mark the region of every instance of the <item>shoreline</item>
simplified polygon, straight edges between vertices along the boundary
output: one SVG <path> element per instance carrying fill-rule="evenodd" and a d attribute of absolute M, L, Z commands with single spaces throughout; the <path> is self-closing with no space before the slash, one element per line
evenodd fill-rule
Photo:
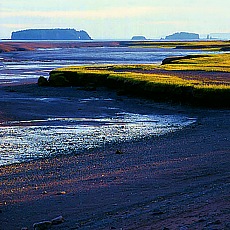
<path fill-rule="evenodd" d="M 17 131 L 16 127 L 21 127 L 28 128 L 32 126 L 38 127 L 33 130 L 33 134 L 30 138 L 26 138 L 25 143 L 31 143 L 30 150 L 34 146 L 40 155 L 42 149 L 37 149 L 30 140 L 37 133 L 40 137 L 37 141 L 43 146 L 46 142 L 43 136 L 40 136 L 40 132 L 46 127 L 51 129 L 49 133 L 53 133 L 57 126 L 63 127 L 71 125 L 71 127 L 86 125 L 99 135 L 109 135 L 105 142 L 106 146 L 118 142 L 130 141 L 127 132 L 136 140 L 150 138 L 148 135 L 155 136 L 161 135 L 166 132 L 172 132 L 180 129 L 194 122 L 194 118 L 189 117 L 185 111 L 177 111 L 176 106 L 170 106 L 166 109 L 166 104 L 158 103 L 145 99 L 141 99 L 129 96 L 122 95 L 118 95 L 116 91 L 100 87 L 92 91 L 88 91 L 83 87 L 53 88 L 39 87 L 35 84 L 28 84 L 24 85 L 17 85 L 4 87 L 0 88 L 0 93 L 4 99 L 0 99 L 0 107 L 5 108 L 1 111 L 0 118 L 0 126 L 3 130 L 6 127 L 5 133 L 2 129 L 1 135 L 6 135 L 6 139 L 11 137 L 9 132 L 11 127 L 16 131 L 15 135 L 26 135 L 25 131 Z M 88 148 L 78 148 L 76 144 L 84 144 L 84 135 L 87 140 L 90 138 L 80 132 L 78 137 L 74 132 L 70 132 L 71 138 L 77 138 L 77 142 L 73 140 L 70 144 L 67 137 L 59 137 L 68 141 L 66 146 L 76 152 L 85 152 Z M 89 131 L 89 132 L 97 140 L 93 141 L 96 149 L 103 149 L 99 139 Z M 151 127 L 159 128 L 159 131 L 149 130 L 145 128 L 150 120 L 152 122 Z M 132 132 L 140 132 L 140 123 L 139 119 L 141 119 L 144 132 L 139 135 Z M 17 156 L 16 152 L 12 150 L 12 158 L 15 157 L 20 161 L 23 156 Z M 0 146 L 0 151 L 10 151 L 9 147 Z M 10 147 L 14 149 L 16 141 L 13 138 Z M 26 150 L 24 162 L 30 156 L 27 156 L 28 152 Z M 106 122 L 112 122 L 114 126 L 106 125 Z M 116 135 L 121 132 L 121 138 L 116 138 Z M 64 151 L 64 146 L 60 146 L 58 141 L 59 148 Z M 111 137 L 109 131 L 113 132 L 114 138 Z M 23 154 L 22 149 L 18 147 L 18 151 Z M 60 111 L 60 103 L 64 105 Z M 46 147 L 52 148 L 48 142 Z M 123 122 L 124 127 L 118 123 Z M 68 131 L 62 130 L 63 134 Z M 90 144 L 86 140 L 86 145 Z M 10 144 L 7 140 L 6 145 Z M 167 126 L 167 120 L 170 122 Z M 118 114 L 126 114 L 122 116 Z M 98 127 L 101 127 L 101 132 Z M 15 163 L 18 163 L 16 158 Z"/>
<path fill-rule="evenodd" d="M 160 40 L 156 41 L 152 40 L 139 41 L 135 40 L 106 40 L 102 41 L 98 40 L 87 40 L 67 41 L 69 40 L 62 41 L 54 40 L 50 41 L 40 40 L 28 40 L 16 41 L 12 40 L 8 41 L 3 39 L 0 43 L 0 52 L 23 51 L 31 51 L 36 49 L 59 48 L 70 48 L 93 47 L 140 47 L 144 48 L 153 47 L 159 47 L 181 49 L 206 50 L 229 51 L 229 47 L 230 45 L 229 41 L 224 41 L 218 40 L 210 41 L 206 40 L 206 41 L 201 40 L 193 41 L 189 40 L 185 41 L 181 40 L 180 41 Z"/>
<path fill-rule="evenodd" d="M 42 86 L 64 87 L 69 86 L 105 86 L 109 88 L 116 89 L 122 93 L 152 99 L 158 101 L 175 102 L 189 105 L 213 108 L 229 108 L 230 93 L 229 70 L 229 65 L 226 64 L 230 54 L 216 54 L 214 55 L 189 55 L 182 57 L 167 58 L 163 60 L 161 65 L 137 65 L 122 65 L 72 66 L 55 69 L 51 71 L 48 79 L 40 77 L 37 83 Z M 218 62 L 218 68 L 216 65 Z"/>
<path fill-rule="evenodd" d="M 229 177 L 229 169 L 230 137 L 229 133 L 230 121 L 230 111 L 222 109 L 218 110 L 196 108 L 172 105 L 164 103 L 156 103 L 156 110 L 165 112 L 180 111 L 198 118 L 196 123 L 182 130 L 158 137 L 140 141 L 107 146 L 104 151 L 97 150 L 80 155 L 64 156 L 8 166 L 0 167 L 0 188 L 1 192 L 0 197 L 0 230 L 20 229 L 27 226 L 31 230 L 33 224 L 40 221 L 49 220 L 61 215 L 65 218 L 65 222 L 50 229 L 161 229 L 166 228 L 174 230 L 184 227 L 191 229 L 208 229 L 215 227 L 219 229 L 228 229 L 230 216 Z M 18 86 L 16 94 L 30 90 L 30 86 Z M 117 149 L 121 150 L 124 154 L 115 154 Z M 33 95 L 41 93 L 33 90 Z M 60 92 L 68 92 L 66 88 Z M 7 112 L 12 114 L 12 109 Z M 33 115 L 27 113 L 27 117 Z"/>

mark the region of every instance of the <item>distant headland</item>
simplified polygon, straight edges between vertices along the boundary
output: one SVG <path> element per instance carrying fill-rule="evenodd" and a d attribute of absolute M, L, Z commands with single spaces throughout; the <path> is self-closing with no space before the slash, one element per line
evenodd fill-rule
<path fill-rule="evenodd" d="M 77 31 L 74 29 L 26 29 L 28 30 L 24 30 L 13 32 L 12 31 L 11 40 L 92 40 L 92 39 L 88 34 L 87 32 L 83 30 Z"/>
<path fill-rule="evenodd" d="M 171 35 L 166 36 L 165 39 L 168 40 L 198 40 L 199 38 L 199 34 L 194 33 L 182 32 L 177 32 L 179 33 L 175 33 Z"/>
<path fill-rule="evenodd" d="M 147 40 L 145 36 L 133 36 L 131 40 Z"/>

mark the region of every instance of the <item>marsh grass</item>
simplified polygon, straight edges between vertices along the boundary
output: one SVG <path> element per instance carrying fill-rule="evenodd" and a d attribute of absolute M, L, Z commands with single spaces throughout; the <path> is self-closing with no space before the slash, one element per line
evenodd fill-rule
<path fill-rule="evenodd" d="M 137 48 L 166 48 L 185 49 L 195 49 L 202 50 L 219 51 L 230 47 L 230 41 L 214 41 L 210 40 L 212 41 L 190 41 L 192 42 L 184 41 L 156 41 L 158 42 L 150 41 L 143 41 L 121 42 L 121 45 Z"/>
<path fill-rule="evenodd" d="M 230 54 L 220 54 L 216 55 L 212 55 L 174 60 L 169 64 L 163 65 L 118 65 L 72 66 L 58 69 L 51 71 L 49 80 L 52 86 L 61 86 L 60 81 L 64 82 L 63 86 L 73 85 L 74 86 L 86 86 L 90 84 L 97 86 L 105 86 L 121 90 L 126 93 L 129 93 L 150 98 L 157 100 L 163 100 L 174 101 L 204 106 L 221 107 L 230 107 L 230 81 L 224 81 L 218 80 L 218 78 L 210 80 L 202 77 L 194 79 L 191 76 L 190 79 L 175 75 L 174 70 L 193 71 L 196 73 L 196 71 L 215 71 L 218 77 L 218 72 L 230 73 Z M 167 75 L 163 72 L 159 74 L 159 70 L 167 71 Z M 55 82 L 55 77 L 59 85 L 55 85 L 52 81 Z M 158 69 L 158 74 L 153 71 Z"/>
<path fill-rule="evenodd" d="M 197 57 L 196 56 L 189 58 L 183 58 L 172 60 L 172 62 L 168 64 L 162 66 L 160 67 L 166 70 L 186 70 L 186 71 L 190 70 L 194 71 L 195 70 L 203 71 L 222 72 L 230 72 L 230 53 L 225 53 L 221 54 L 217 54 L 203 55 L 204 56 L 200 55 Z"/>

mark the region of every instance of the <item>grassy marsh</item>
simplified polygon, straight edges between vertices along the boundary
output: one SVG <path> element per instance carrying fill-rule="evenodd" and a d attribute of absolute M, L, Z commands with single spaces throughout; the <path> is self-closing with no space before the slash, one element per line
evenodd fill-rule
<path fill-rule="evenodd" d="M 214 40 L 206 41 L 167 41 L 161 40 L 163 41 L 134 41 L 120 42 L 120 45 L 123 46 L 135 47 L 148 48 L 166 48 L 185 49 L 193 49 L 219 51 L 224 50 L 230 50 L 230 41 L 218 41 Z"/>
<path fill-rule="evenodd" d="M 141 65 L 112 65 L 78 66 L 72 66 L 58 69 L 51 71 L 49 81 L 52 86 L 67 86 L 71 85 L 76 86 L 87 86 L 91 85 L 96 86 L 105 86 L 114 88 L 125 93 L 129 93 L 150 98 L 157 100 L 161 100 L 174 101 L 198 105 L 216 107 L 230 107 L 230 54 L 224 53 L 226 54 L 205 55 L 193 56 L 171 60 L 169 64 L 159 65 Z M 225 74 L 224 79 L 218 75 Z"/>
<path fill-rule="evenodd" d="M 187 57 L 181 58 L 176 58 L 174 59 L 172 58 L 170 63 L 163 66 L 162 67 L 163 69 L 168 70 L 186 70 L 186 71 L 190 70 L 194 71 L 195 70 L 203 71 L 230 72 L 230 53 L 225 53 L 221 54 L 214 54 L 206 55 L 190 56 L 190 58 L 185 58 Z"/>

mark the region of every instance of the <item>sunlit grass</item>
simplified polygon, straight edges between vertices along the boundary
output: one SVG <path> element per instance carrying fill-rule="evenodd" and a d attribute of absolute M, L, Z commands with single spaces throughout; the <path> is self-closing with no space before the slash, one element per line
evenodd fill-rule
<path fill-rule="evenodd" d="M 223 54 L 219 54 L 205 55 L 202 57 L 196 57 L 188 59 L 180 59 L 172 61 L 172 63 L 161 66 L 161 68 L 168 70 L 194 70 L 207 71 L 226 72 L 230 72 L 230 53 L 225 53 Z"/>
<path fill-rule="evenodd" d="M 214 41 L 210 40 L 212 41 L 189 41 L 191 42 L 185 41 L 156 41 L 158 42 L 150 41 L 138 41 L 126 42 L 125 44 L 130 47 L 149 48 L 168 48 L 187 49 L 191 49 L 208 50 L 212 50 L 212 51 L 216 50 L 216 51 L 220 50 L 225 47 L 230 47 L 230 42 L 228 41 Z"/>
<path fill-rule="evenodd" d="M 71 66 L 57 69 L 51 72 L 50 77 L 50 83 L 53 80 L 58 79 L 68 85 L 80 85 L 84 86 L 90 84 L 106 86 L 122 90 L 125 92 L 132 93 L 153 98 L 154 99 L 173 100 L 211 106 L 230 106 L 230 80 L 224 81 L 218 78 L 218 72 L 230 73 L 230 54 L 219 54 L 217 55 L 206 55 L 199 57 L 174 60 L 169 64 L 163 65 L 153 65 L 149 64 L 145 65 L 104 65 L 82 66 Z M 216 74 L 216 79 L 214 76 L 210 79 L 205 76 L 202 76 L 202 72 L 200 77 L 192 77 L 190 72 L 190 77 L 185 77 L 188 70 L 196 72 L 199 71 L 214 71 Z M 185 75 L 176 74 L 174 70 L 183 70 Z"/>

